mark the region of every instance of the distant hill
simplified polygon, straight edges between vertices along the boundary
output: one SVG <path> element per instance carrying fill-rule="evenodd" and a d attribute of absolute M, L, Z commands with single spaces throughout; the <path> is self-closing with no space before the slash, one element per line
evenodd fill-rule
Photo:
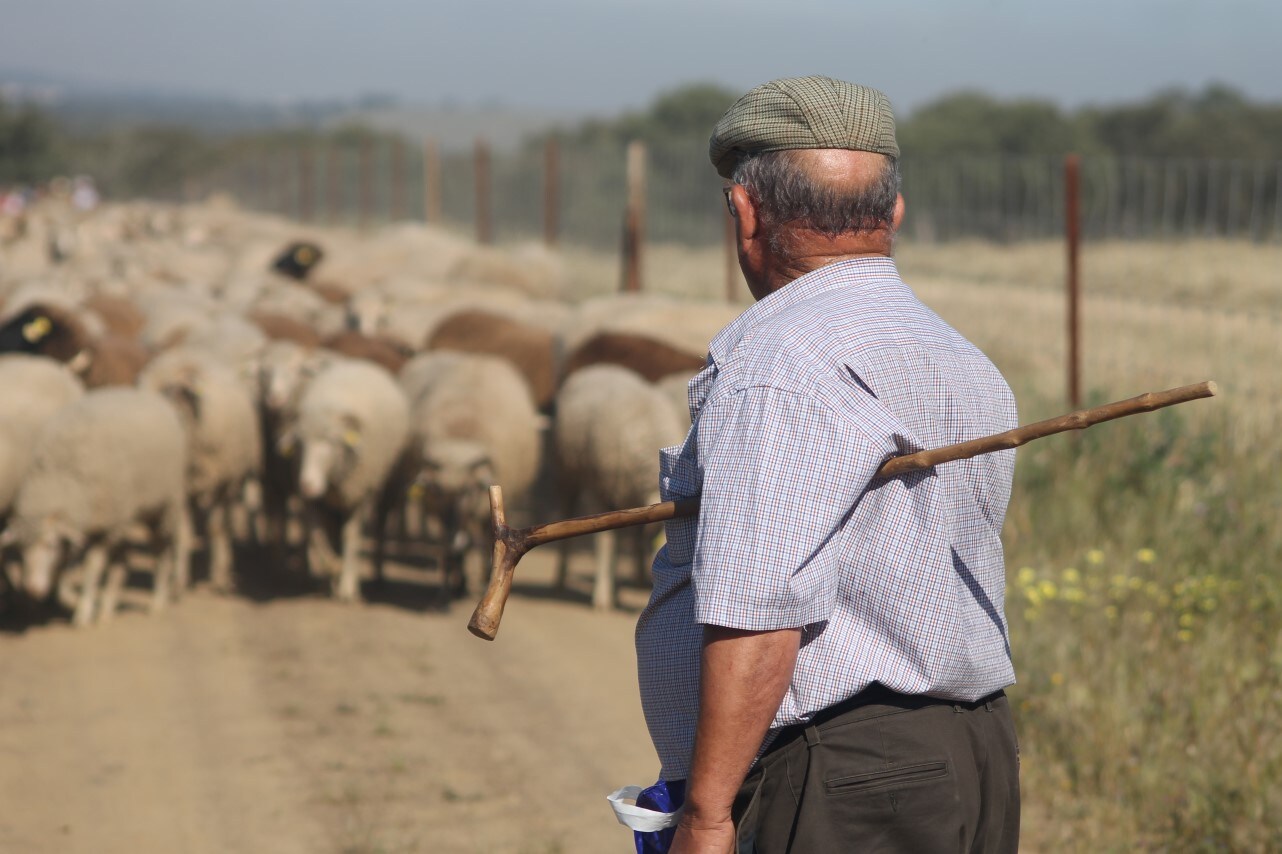
<path fill-rule="evenodd" d="M 445 152 L 469 148 L 478 136 L 484 136 L 496 150 L 514 149 L 524 137 L 581 120 L 582 115 L 557 114 L 492 105 L 452 105 L 434 106 L 402 104 L 391 96 L 372 94 L 353 99 L 276 102 L 253 102 L 198 93 L 176 92 L 96 84 L 88 82 L 56 79 L 22 70 L 0 69 L 0 97 L 9 102 L 34 102 L 71 132 L 88 134 L 146 126 L 177 127 L 206 135 L 221 136 L 296 128 L 327 130 L 357 124 L 383 131 L 400 133 L 418 142 L 434 137 Z"/>
<path fill-rule="evenodd" d="M 544 133 L 552 129 L 572 127 L 582 120 L 583 115 L 559 114 L 494 106 L 448 106 L 438 107 L 403 105 L 393 105 L 369 109 L 353 109 L 331 117 L 323 124 L 328 130 L 347 124 L 359 124 L 381 131 L 400 134 L 419 143 L 433 137 L 444 152 L 469 149 L 477 137 L 483 137 L 498 151 L 515 149 L 523 139 Z"/>

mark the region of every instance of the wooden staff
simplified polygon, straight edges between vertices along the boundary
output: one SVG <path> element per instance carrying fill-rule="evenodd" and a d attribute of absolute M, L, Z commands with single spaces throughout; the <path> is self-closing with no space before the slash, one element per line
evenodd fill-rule
<path fill-rule="evenodd" d="M 494 539 L 492 574 L 487 590 L 476 608 L 468 625 L 469 632 L 488 641 L 496 637 L 516 565 L 524 554 L 538 545 L 571 537 L 696 515 L 700 505 L 699 496 L 634 508 L 613 511 L 518 529 L 509 528 L 506 524 L 501 486 L 489 487 Z M 874 478 L 885 478 L 1001 450 L 1014 449 L 1036 439 L 1062 432 L 1085 429 L 1096 424 L 1193 400 L 1214 396 L 1218 390 L 1213 380 L 1164 391 L 1146 393 L 1129 399 L 1075 412 L 978 439 L 888 459 L 875 473 Z"/>

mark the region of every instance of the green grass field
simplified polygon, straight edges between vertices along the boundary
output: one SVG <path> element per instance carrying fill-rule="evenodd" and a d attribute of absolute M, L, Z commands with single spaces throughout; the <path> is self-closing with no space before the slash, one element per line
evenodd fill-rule
<path fill-rule="evenodd" d="M 1113 243 L 1087 246 L 1084 253 L 1083 384 L 1093 403 L 1208 379 L 1218 380 L 1220 397 L 1100 426 L 1080 435 L 1051 437 L 1019 450 L 1015 489 L 1005 530 L 1008 570 L 1007 612 L 1019 683 L 1012 690 L 1022 744 L 1025 849 L 1032 851 L 1261 851 L 1282 849 L 1282 478 L 1282 247 L 1205 242 L 1188 244 Z M 1024 423 L 1065 411 L 1063 244 L 1047 242 L 1006 246 L 977 243 L 899 246 L 900 270 L 922 299 L 990 354 L 1015 389 Z M 700 253 L 660 247 L 648 256 L 647 283 L 651 290 L 711 298 L 724 294 L 724 255 L 713 248 Z M 580 292 L 617 288 L 617 272 L 610 260 L 570 257 Z"/>
<path fill-rule="evenodd" d="M 1019 683 L 1013 690 L 1021 739 L 1027 850 L 1261 851 L 1282 849 L 1282 496 L 1277 473 L 1282 461 L 1282 275 L 1282 248 L 1216 243 L 1185 245 L 1110 243 L 1084 252 L 1083 383 L 1093 403 L 1212 378 L 1222 387 L 1218 398 L 1038 442 L 1019 451 L 1014 492 L 1005 530 L 1008 570 L 1007 612 Z M 1024 422 L 1065 410 L 1063 247 L 1049 243 L 1005 247 L 977 244 L 902 247 L 901 267 L 922 298 L 995 358 L 1016 392 Z"/>

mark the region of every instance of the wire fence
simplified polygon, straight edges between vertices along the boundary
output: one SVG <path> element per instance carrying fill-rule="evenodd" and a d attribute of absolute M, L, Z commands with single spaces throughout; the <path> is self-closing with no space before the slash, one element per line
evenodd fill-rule
<path fill-rule="evenodd" d="M 484 217 L 494 240 L 502 242 L 545 237 L 550 218 L 559 242 L 605 250 L 619 246 L 628 189 L 624 151 L 560 147 L 550 173 L 548 152 L 540 145 L 478 158 L 476 152 L 433 153 L 431 149 L 384 141 L 354 146 L 248 152 L 229 167 L 188 184 L 188 195 L 227 190 L 246 206 L 306 220 L 358 225 L 404 219 L 431 220 L 460 231 L 479 231 Z M 1081 161 L 1082 235 L 1089 239 L 1140 239 L 1227 238 L 1263 243 L 1282 243 L 1282 161 L 1083 157 Z M 902 166 L 904 195 L 909 202 L 904 234 L 914 240 L 937 241 L 979 238 L 1003 242 L 1059 237 L 1065 229 L 1064 161 L 1055 156 L 993 156 L 906 160 Z M 701 151 L 669 147 L 649 149 L 645 183 L 646 240 L 703 247 L 721 241 L 724 229 L 720 184 Z"/>

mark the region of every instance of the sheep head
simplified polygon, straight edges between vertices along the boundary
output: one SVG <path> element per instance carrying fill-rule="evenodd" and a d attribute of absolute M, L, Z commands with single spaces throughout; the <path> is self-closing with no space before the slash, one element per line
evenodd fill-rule
<path fill-rule="evenodd" d="M 79 550 L 84 544 L 83 535 L 70 527 L 59 517 L 46 517 L 37 524 L 24 524 L 20 522 L 6 533 L 6 539 L 10 538 L 22 548 L 22 564 L 18 586 L 31 600 L 44 601 L 49 597 L 59 571 L 66 561 L 69 552 Z"/>
<path fill-rule="evenodd" d="M 65 363 L 73 362 L 90 348 L 91 338 L 83 322 L 72 312 L 60 306 L 41 303 L 33 303 L 0 326 L 0 352 L 23 352 L 50 357 Z"/>
<path fill-rule="evenodd" d="M 356 465 L 363 439 L 363 429 L 360 421 L 348 413 L 336 419 L 333 430 L 320 435 L 301 436 L 302 451 L 299 473 L 299 490 L 305 499 L 318 500 L 327 494 L 336 484 L 341 483 Z"/>

